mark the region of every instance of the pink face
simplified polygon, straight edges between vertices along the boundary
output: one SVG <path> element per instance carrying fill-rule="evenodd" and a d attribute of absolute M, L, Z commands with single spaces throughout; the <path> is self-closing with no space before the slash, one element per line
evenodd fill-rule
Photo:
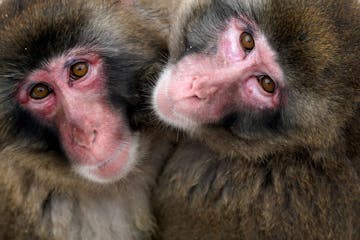
<path fill-rule="evenodd" d="M 119 112 L 115 111 L 106 99 L 105 83 L 102 59 L 97 54 L 79 49 L 74 49 L 67 54 L 50 60 L 45 66 L 29 74 L 19 88 L 18 97 L 20 104 L 43 123 L 58 130 L 63 147 L 75 171 L 84 177 L 97 182 L 107 182 L 117 180 L 125 175 L 135 160 L 133 152 L 136 147 L 137 141 L 132 135 L 125 120 Z"/>
<path fill-rule="evenodd" d="M 255 25 L 246 20 L 233 19 L 228 22 L 227 28 L 220 34 L 215 55 L 195 54 L 187 55 L 174 65 L 168 66 L 161 75 L 154 92 L 153 99 L 153 105 L 160 118 L 171 125 L 190 130 L 195 129 L 202 124 L 215 123 L 221 120 L 229 113 L 245 108 L 249 108 L 260 111 L 264 109 L 274 109 L 279 107 L 281 90 L 284 86 L 284 78 L 280 67 L 276 61 L 276 55 L 269 45 L 265 37 Z M 248 34 L 247 30 L 250 23 L 254 32 Z"/>

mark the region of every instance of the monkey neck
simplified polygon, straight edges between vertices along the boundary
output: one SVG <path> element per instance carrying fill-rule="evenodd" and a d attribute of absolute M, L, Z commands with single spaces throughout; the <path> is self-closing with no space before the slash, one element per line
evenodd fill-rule
<path fill-rule="evenodd" d="M 60 193 L 50 192 L 46 199 L 43 200 L 42 207 L 42 216 L 39 220 L 42 233 L 46 236 L 50 236 L 55 239 L 138 239 L 142 239 L 151 233 L 151 229 L 147 229 L 142 226 L 153 226 L 151 215 L 149 211 L 150 207 L 147 198 L 147 191 L 138 186 L 130 192 L 124 192 L 123 188 L 114 186 L 112 194 L 99 192 L 95 193 L 83 193 L 72 196 Z M 135 202 L 133 198 L 137 198 Z M 66 238 L 63 234 L 67 234 Z"/>
<path fill-rule="evenodd" d="M 28 169 L 8 167 L 3 160 L 0 164 L 2 168 L 8 169 L 0 179 L 1 189 L 0 199 L 3 204 L 4 214 L 9 216 L 12 221 L 7 223 L 9 236 L 25 236 L 20 239 L 28 239 L 36 236 L 42 239 L 63 239 L 76 240 L 99 239 L 109 240 L 116 239 L 125 240 L 148 239 L 152 233 L 154 225 L 149 203 L 150 186 L 154 183 L 154 178 L 152 170 L 138 178 L 135 174 L 124 180 L 110 185 L 105 185 L 94 188 L 78 185 L 74 187 L 59 187 L 60 183 L 49 180 Z M 135 171 L 144 172 L 140 168 Z M 10 233 L 13 229 L 18 232 Z M 6 181 L 12 178 L 11 182 Z"/>

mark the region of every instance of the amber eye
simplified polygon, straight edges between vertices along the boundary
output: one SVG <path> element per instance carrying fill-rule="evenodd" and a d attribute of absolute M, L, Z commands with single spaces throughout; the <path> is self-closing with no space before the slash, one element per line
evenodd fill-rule
<path fill-rule="evenodd" d="M 47 97 L 52 91 L 46 84 L 40 83 L 38 84 L 37 84 L 33 87 L 32 88 L 30 92 L 30 97 L 36 100 L 39 100 Z"/>
<path fill-rule="evenodd" d="M 73 65 L 72 65 L 70 69 L 71 73 L 70 74 L 73 79 L 76 80 L 85 76 L 88 72 L 89 67 L 87 63 L 85 62 L 78 62 Z"/>
<path fill-rule="evenodd" d="M 255 47 L 255 41 L 253 37 L 250 33 L 244 32 L 243 32 L 240 37 L 240 42 L 242 46 L 245 50 L 250 51 Z"/>
<path fill-rule="evenodd" d="M 259 78 L 259 82 L 261 85 L 264 91 L 268 92 L 269 93 L 274 93 L 276 88 L 276 85 L 274 81 L 268 76 L 263 76 Z"/>

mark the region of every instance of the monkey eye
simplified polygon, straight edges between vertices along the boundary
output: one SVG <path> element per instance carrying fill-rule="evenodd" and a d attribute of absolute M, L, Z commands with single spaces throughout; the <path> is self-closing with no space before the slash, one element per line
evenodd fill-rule
<path fill-rule="evenodd" d="M 250 33 L 246 32 L 243 32 L 240 36 L 240 42 L 242 46 L 245 50 L 250 51 L 255 47 L 255 41 L 253 37 Z"/>
<path fill-rule="evenodd" d="M 258 78 L 258 80 L 260 84 L 264 91 L 268 92 L 269 93 L 274 93 L 276 88 L 276 84 L 269 76 L 265 75 L 266 76 L 262 76 Z"/>
<path fill-rule="evenodd" d="M 46 84 L 42 83 L 39 83 L 32 87 L 32 88 L 30 92 L 30 97 L 36 100 L 38 100 L 46 98 L 52 91 Z"/>
<path fill-rule="evenodd" d="M 88 63 L 84 62 L 78 62 L 74 64 L 70 67 L 70 77 L 74 80 L 76 80 L 85 76 L 88 72 L 89 67 Z"/>

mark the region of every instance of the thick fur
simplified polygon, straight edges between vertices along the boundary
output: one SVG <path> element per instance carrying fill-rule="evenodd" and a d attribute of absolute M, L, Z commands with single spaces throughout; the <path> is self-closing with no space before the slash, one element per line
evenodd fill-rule
<path fill-rule="evenodd" d="M 216 32 L 223 28 L 227 19 L 232 16 L 243 15 L 257 23 L 275 52 L 286 76 L 288 100 L 282 108 L 270 119 L 258 118 L 253 115 L 234 113 L 221 123 L 190 130 L 193 140 L 185 138 L 167 163 L 159 179 L 154 198 L 162 239 L 323 239 L 360 239 L 360 151 L 358 145 L 360 141 L 359 109 L 360 43 L 360 9 L 357 1 L 345 0 L 290 1 L 270 0 L 244 1 L 236 0 L 226 1 L 196 0 L 182 3 L 171 28 L 170 45 L 171 64 L 175 64 L 186 54 L 205 53 L 217 39 Z"/>
<path fill-rule="evenodd" d="M 9 0 L 2 3 L 0 13 L 0 170 L 0 239 L 92 239 L 111 240 L 149 239 L 156 227 L 149 203 L 149 194 L 162 160 L 166 158 L 171 145 L 163 134 L 147 129 L 145 111 L 150 108 L 143 103 L 146 96 L 145 89 L 149 87 L 163 61 L 166 52 L 165 43 L 160 37 L 163 27 L 150 24 L 156 13 L 151 11 L 150 17 L 146 19 L 145 7 L 139 11 L 131 4 L 114 1 L 79 1 L 75 0 L 55 1 L 40 0 L 28 1 L 20 1 Z M 138 152 L 138 163 L 133 171 L 125 178 L 115 183 L 104 185 L 89 182 L 74 173 L 61 148 L 55 132 L 33 118 L 19 106 L 15 98 L 17 83 L 23 80 L 26 75 L 51 58 L 79 45 L 97 50 L 104 60 L 109 102 L 124 115 L 129 118 L 129 124 L 140 140 L 139 148 L 132 150 Z"/>
<path fill-rule="evenodd" d="M 156 226 L 149 203 L 151 189 L 163 159 L 167 158 L 168 150 L 172 147 L 163 135 L 152 135 L 146 131 L 147 138 L 142 138 L 141 144 L 148 147 L 142 147 L 140 151 L 148 154 L 138 155 L 142 159 L 134 170 L 125 178 L 116 183 L 104 185 L 96 185 L 73 175 L 66 164 L 58 164 L 65 160 L 54 152 L 32 149 L 27 146 L 9 145 L 1 151 L 1 162 L 0 195 L 1 205 L 0 210 L 3 217 L 0 223 L 0 239 L 7 239 L 100 239 L 148 239 L 156 231 Z"/>

